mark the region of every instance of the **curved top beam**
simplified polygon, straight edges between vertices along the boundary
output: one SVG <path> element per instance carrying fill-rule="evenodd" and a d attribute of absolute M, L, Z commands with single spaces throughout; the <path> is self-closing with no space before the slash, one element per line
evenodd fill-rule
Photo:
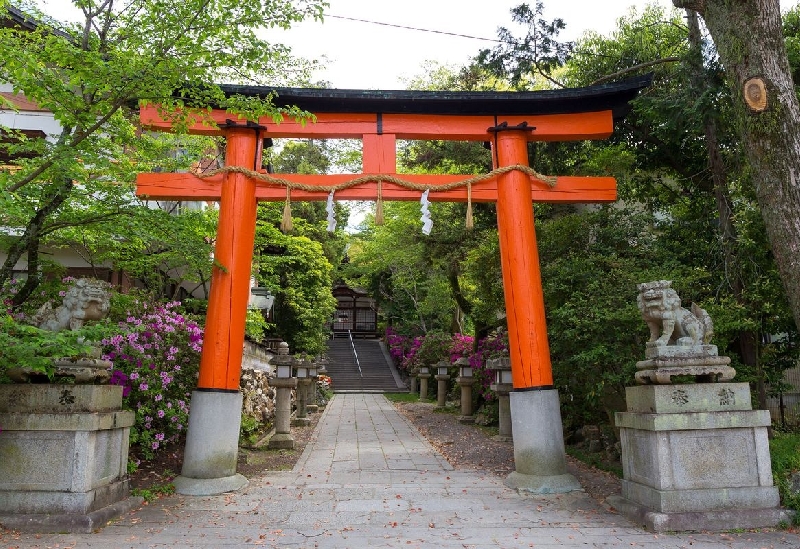
<path fill-rule="evenodd" d="M 496 115 L 500 116 L 517 115 L 565 114 L 605 111 L 612 110 L 615 119 L 623 117 L 630 108 L 628 104 L 643 89 L 651 84 L 653 76 L 648 74 L 616 82 L 589 87 L 525 92 L 467 92 L 445 91 L 385 90 L 262 87 L 258 86 L 222 85 L 222 89 L 227 95 L 259 96 L 264 97 L 273 92 L 278 95 L 274 101 L 277 106 L 296 106 L 313 113 L 373 113 L 396 114 L 471 115 Z"/>

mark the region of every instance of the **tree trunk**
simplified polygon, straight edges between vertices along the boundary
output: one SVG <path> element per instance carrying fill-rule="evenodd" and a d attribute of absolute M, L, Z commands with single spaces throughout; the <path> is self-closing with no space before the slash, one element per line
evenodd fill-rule
<path fill-rule="evenodd" d="M 37 211 L 27 224 L 22 236 L 9 248 L 8 255 L 0 271 L 0 288 L 12 277 L 16 263 L 21 259 L 23 255 L 27 254 L 27 279 L 25 283 L 12 300 L 12 304 L 15 308 L 25 302 L 41 281 L 39 273 L 39 248 L 45 223 L 49 217 L 59 209 L 72 192 L 73 184 L 71 179 L 65 179 L 54 191 L 53 193 Z"/>
<path fill-rule="evenodd" d="M 779 0 L 672 0 L 676 7 L 694 9 L 703 17 L 714 41 L 733 91 L 734 109 L 746 155 L 752 171 L 752 177 L 768 235 L 787 295 L 796 325 L 800 326 L 800 106 L 796 97 L 783 37 Z"/>

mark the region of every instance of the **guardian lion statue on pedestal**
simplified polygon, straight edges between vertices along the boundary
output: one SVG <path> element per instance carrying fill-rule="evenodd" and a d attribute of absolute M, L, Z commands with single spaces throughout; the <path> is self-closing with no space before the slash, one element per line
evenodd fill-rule
<path fill-rule="evenodd" d="M 690 310 L 681 307 L 681 300 L 676 291 L 670 287 L 672 281 L 661 280 L 636 285 L 639 291 L 637 302 L 643 318 L 650 331 L 650 337 L 648 344 L 659 346 L 673 345 L 688 346 L 695 346 L 709 343 L 713 335 L 713 324 L 711 318 L 705 310 L 693 303 Z"/>
<path fill-rule="evenodd" d="M 67 291 L 62 304 L 54 310 L 49 302 L 44 304 L 31 320 L 41 329 L 55 331 L 80 329 L 86 320 L 99 320 L 105 317 L 110 307 L 108 284 L 100 280 L 83 278 L 76 281 Z"/>

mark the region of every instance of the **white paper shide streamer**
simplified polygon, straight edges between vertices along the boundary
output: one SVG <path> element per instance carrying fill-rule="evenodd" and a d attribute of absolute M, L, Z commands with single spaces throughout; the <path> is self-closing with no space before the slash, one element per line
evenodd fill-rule
<path fill-rule="evenodd" d="M 327 202 L 326 208 L 327 214 L 327 223 L 328 221 L 327 231 L 332 233 L 335 231 L 337 223 L 334 214 L 334 191 L 331 191 L 328 197 Z"/>
<path fill-rule="evenodd" d="M 421 196 L 420 202 L 421 206 L 421 211 L 422 215 L 420 220 L 423 224 L 422 229 L 422 233 L 426 235 L 430 235 L 432 228 L 433 223 L 430 215 L 429 208 L 430 203 L 428 199 L 429 190 L 426 189 Z"/>

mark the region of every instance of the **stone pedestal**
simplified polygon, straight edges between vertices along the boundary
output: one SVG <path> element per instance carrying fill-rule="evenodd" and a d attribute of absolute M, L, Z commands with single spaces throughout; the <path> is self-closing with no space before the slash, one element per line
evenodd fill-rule
<path fill-rule="evenodd" d="M 437 381 L 437 401 L 436 408 L 443 408 L 446 406 L 447 388 L 447 383 L 451 377 L 448 375 L 436 375 L 435 378 Z"/>
<path fill-rule="evenodd" d="M 566 471 L 566 459 L 558 394 L 555 389 L 514 391 L 510 394 L 514 437 L 514 449 L 515 469 L 505 481 L 506 485 L 517 490 L 539 494 L 564 493 L 581 489 L 580 483 Z"/>
<path fill-rule="evenodd" d="M 460 423 L 468 424 L 473 423 L 475 419 L 473 415 L 472 396 L 472 387 L 475 382 L 475 378 L 471 376 L 459 376 L 456 380 L 461 390 L 461 415 L 458 419 Z"/>
<path fill-rule="evenodd" d="M 627 411 L 616 413 L 616 424 L 620 431 L 624 477 L 621 496 L 610 501 L 620 512 L 652 531 L 721 530 L 774 526 L 791 517 L 779 507 L 778 489 L 773 484 L 767 435 L 770 419 L 768 411 L 752 410 L 748 383 L 699 383 L 679 385 L 654 385 L 631 387 L 626 389 Z"/>
<path fill-rule="evenodd" d="M 418 375 L 420 387 L 420 400 L 427 400 L 428 396 L 428 381 L 432 374 L 420 374 Z"/>
<path fill-rule="evenodd" d="M 306 426 L 310 424 L 310 420 L 308 417 L 307 404 L 308 386 L 311 382 L 311 378 L 297 378 L 296 403 L 297 407 L 295 417 L 291 422 L 291 426 Z"/>
<path fill-rule="evenodd" d="M 696 345 L 660 345 L 654 342 L 649 342 L 646 347 L 646 360 L 637 362 L 636 382 L 640 384 L 671 384 L 673 376 L 689 376 L 700 382 L 729 382 L 735 377 L 735 370 L 730 365 L 730 358 L 725 356 L 718 356 L 717 346 L 708 344 Z"/>
<path fill-rule="evenodd" d="M 272 378 L 269 384 L 276 388 L 275 432 L 268 442 L 268 449 L 294 449 L 294 439 L 290 432 L 291 420 L 291 391 L 297 387 L 297 378 Z"/>
<path fill-rule="evenodd" d="M 509 394 L 513 389 L 513 384 L 496 384 L 498 383 L 489 386 L 498 396 L 499 434 L 493 438 L 499 441 L 508 442 L 512 442 L 512 426 Z"/>
<path fill-rule="evenodd" d="M 418 380 L 418 372 L 415 370 L 410 372 L 410 393 L 419 393 Z"/>
<path fill-rule="evenodd" d="M 102 526 L 109 520 L 140 504 L 142 499 L 129 497 L 127 470 L 130 428 L 134 422 L 134 412 L 122 410 L 122 386 L 88 385 L 25 384 L 21 385 L 0 385 L 0 522 L 6 528 L 36 532 L 75 532 L 88 533 Z"/>

